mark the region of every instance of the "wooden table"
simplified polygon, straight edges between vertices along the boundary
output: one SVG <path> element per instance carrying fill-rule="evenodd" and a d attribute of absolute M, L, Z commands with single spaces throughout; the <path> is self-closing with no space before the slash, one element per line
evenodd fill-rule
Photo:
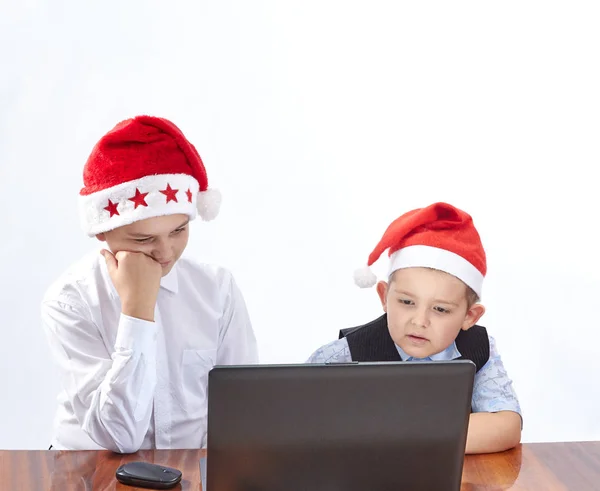
<path fill-rule="evenodd" d="M 157 450 L 153 451 L 141 451 L 136 454 L 124 456 L 105 451 L 0 451 L 0 490 L 18 491 L 47 490 L 65 491 L 74 490 L 92 490 L 96 491 L 113 490 L 131 491 L 136 488 L 121 485 L 114 477 L 117 467 L 123 463 L 135 460 L 142 460 L 178 468 L 183 472 L 183 482 L 175 490 L 201 490 L 200 480 L 199 459 L 206 454 L 199 450 Z M 533 490 L 547 491 L 564 490 L 586 491 L 591 490 L 600 490 L 600 442 L 579 443 L 525 444 L 507 452 L 487 455 L 467 456 L 464 467 L 462 491 Z"/>

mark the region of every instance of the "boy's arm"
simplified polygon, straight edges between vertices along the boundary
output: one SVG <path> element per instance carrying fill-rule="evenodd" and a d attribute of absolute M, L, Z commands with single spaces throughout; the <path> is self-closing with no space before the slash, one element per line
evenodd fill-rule
<path fill-rule="evenodd" d="M 108 272 L 120 298 L 122 311 L 120 318 L 114 347 L 107 348 L 85 302 L 81 299 L 76 291 L 64 291 L 58 296 L 42 303 L 42 318 L 54 356 L 62 373 L 63 384 L 76 417 L 83 430 L 99 445 L 107 449 L 122 453 L 132 453 L 138 451 L 149 428 L 156 378 L 156 326 L 154 322 L 154 314 L 162 270 L 157 262 L 142 253 L 118 252 L 114 256 L 110 251 L 102 250 Z"/>
<path fill-rule="evenodd" d="M 490 453 L 499 452 L 513 448 L 520 443 L 521 433 L 521 418 L 518 413 L 511 411 L 501 411 L 496 413 L 472 413 L 469 420 L 469 424 L 466 448 L 465 453 L 469 454 Z"/>
<path fill-rule="evenodd" d="M 347 363 L 352 362 L 352 359 L 347 340 L 346 338 L 342 338 L 329 343 L 316 350 L 305 363 L 312 364 L 337 363 Z"/>
<path fill-rule="evenodd" d="M 231 274 L 227 273 L 223 281 L 225 289 L 225 297 L 224 310 L 219 335 L 219 344 L 217 354 L 217 364 L 225 365 L 242 364 L 257 364 L 259 360 L 257 344 L 255 336 L 243 296 Z"/>
<path fill-rule="evenodd" d="M 473 412 L 470 417 L 466 449 L 466 453 L 490 453 L 503 451 L 514 447 L 519 444 L 521 437 L 522 419 L 520 406 L 511 381 L 507 374 L 496 346 L 495 340 L 490 336 L 490 356 L 488 362 L 475 376 L 472 402 Z"/>
<path fill-rule="evenodd" d="M 112 356 L 106 348 L 98 329 L 89 316 L 85 306 L 71 298 L 43 302 L 42 319 L 54 359 L 58 364 L 63 386 L 82 429 L 101 447 L 120 453 L 133 453 L 140 448 L 149 426 L 156 378 L 155 356 L 156 350 L 156 327 L 154 323 L 130 317 L 122 314 L 119 321 L 118 332 Z"/>

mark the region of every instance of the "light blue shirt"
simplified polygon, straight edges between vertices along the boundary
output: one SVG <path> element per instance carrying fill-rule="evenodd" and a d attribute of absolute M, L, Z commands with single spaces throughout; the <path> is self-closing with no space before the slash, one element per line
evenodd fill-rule
<path fill-rule="evenodd" d="M 522 416 L 520 405 L 511 380 L 508 376 L 496 347 L 495 340 L 489 335 L 490 351 L 489 361 L 475 375 L 472 400 L 472 412 L 487 412 L 512 411 Z M 347 363 L 352 361 L 350 350 L 346 338 L 342 338 L 321 347 L 310 356 L 307 363 Z M 402 360 L 407 361 L 449 361 L 460 357 L 461 355 L 457 348 L 455 342 L 445 350 L 426 358 L 414 358 L 405 353 L 400 347 L 396 346 Z"/>

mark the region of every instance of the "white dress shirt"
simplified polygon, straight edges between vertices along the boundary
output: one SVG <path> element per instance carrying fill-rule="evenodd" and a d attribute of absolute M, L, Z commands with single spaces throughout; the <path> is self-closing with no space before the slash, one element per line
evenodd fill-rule
<path fill-rule="evenodd" d="M 256 341 L 243 298 L 230 273 L 219 267 L 197 264 L 183 257 L 179 260 L 168 275 L 162 278 L 153 323 L 121 314 L 120 299 L 107 271 L 104 258 L 97 251 L 75 265 L 48 289 L 42 304 L 42 318 L 53 355 L 59 366 L 63 389 L 59 396 L 52 446 L 57 449 L 107 449 L 122 453 L 134 452 L 141 448 L 200 448 L 206 446 L 208 372 L 216 364 L 253 364 L 258 362 Z"/>

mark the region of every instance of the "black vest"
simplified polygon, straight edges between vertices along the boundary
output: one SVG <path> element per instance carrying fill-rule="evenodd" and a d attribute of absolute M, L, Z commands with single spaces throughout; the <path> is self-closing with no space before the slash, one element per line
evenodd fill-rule
<path fill-rule="evenodd" d="M 394 342 L 389 333 L 386 313 L 384 315 L 365 325 L 341 330 L 338 338 L 346 337 L 353 361 L 364 362 L 387 361 L 402 361 Z M 485 327 L 475 325 L 466 331 L 461 330 L 455 341 L 458 350 L 462 356 L 457 359 L 470 360 L 475 364 L 477 372 L 486 364 L 489 358 L 489 338 Z"/>

